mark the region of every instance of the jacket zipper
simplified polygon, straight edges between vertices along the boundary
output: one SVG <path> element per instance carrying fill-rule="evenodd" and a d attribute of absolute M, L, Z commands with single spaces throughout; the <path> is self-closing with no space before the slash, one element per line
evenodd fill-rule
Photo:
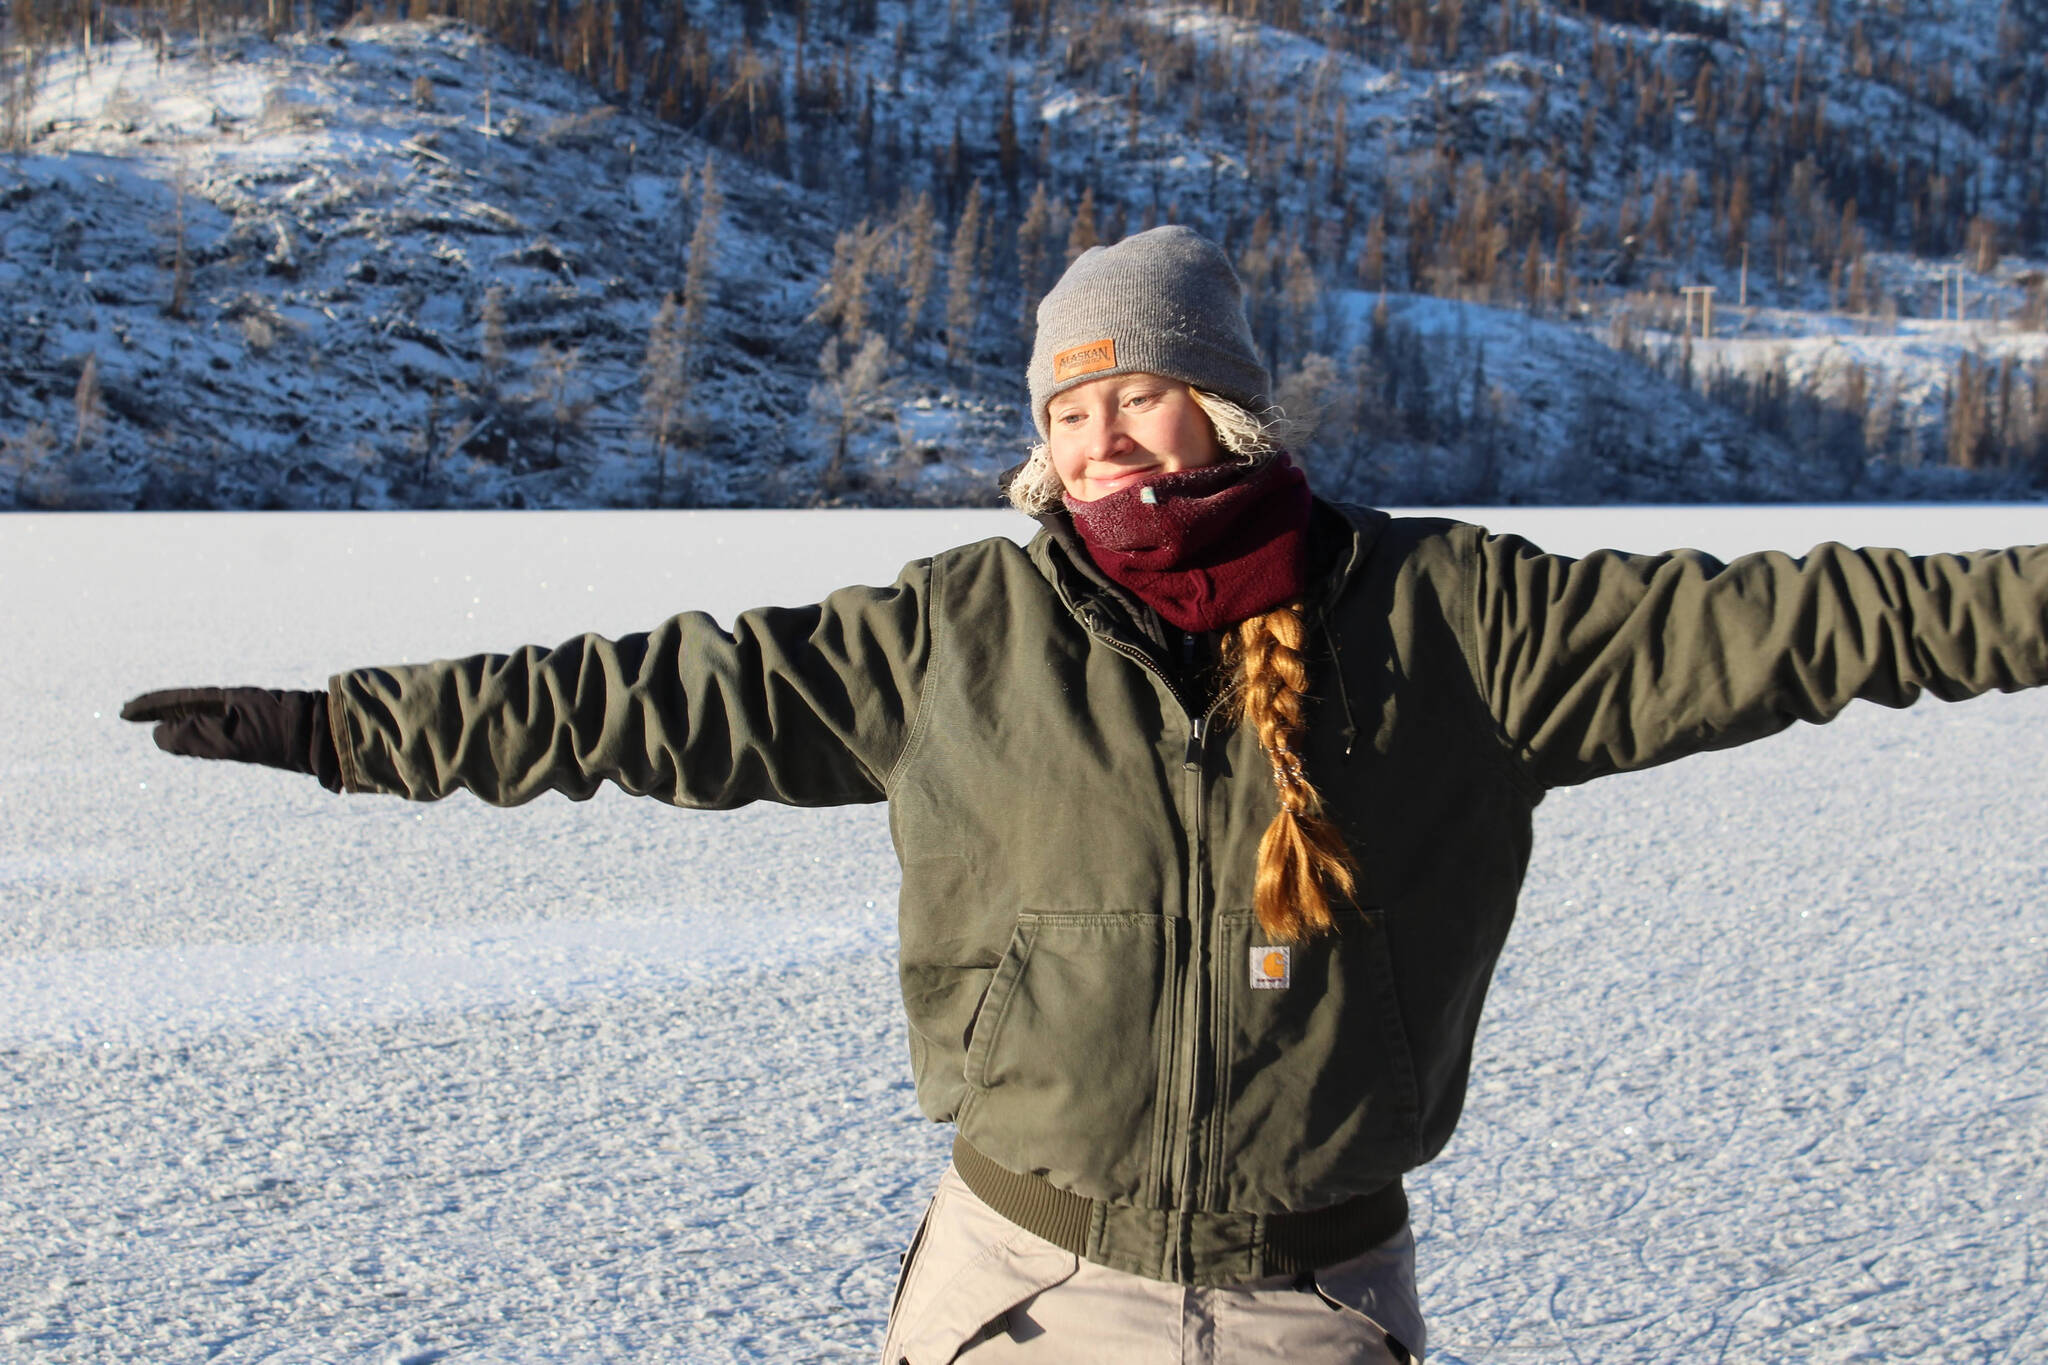
<path fill-rule="evenodd" d="M 1054 574 L 1055 593 L 1090 635 L 1151 673 L 1174 699 L 1189 722 L 1189 736 L 1182 767 L 1193 777 L 1194 805 L 1189 827 L 1188 900 L 1184 922 L 1188 927 L 1187 973 L 1176 974 L 1179 953 L 1169 959 L 1167 988 L 1173 1001 L 1168 1040 L 1185 1034 L 1185 1086 L 1174 1087 L 1185 1110 L 1176 1140 L 1171 1113 L 1168 1118 L 1169 1151 L 1156 1180 L 1159 1207 L 1167 1207 L 1169 1171 L 1178 1168 L 1174 1231 L 1167 1253 L 1166 1272 L 1178 1279 L 1191 1267 L 1192 1253 L 1188 1235 L 1188 1215 L 1196 1200 L 1193 1166 L 1195 1108 L 1198 1104 L 1203 1010 L 1208 1003 L 1204 974 L 1195 967 L 1206 964 L 1210 944 L 1194 931 L 1205 903 L 1202 878 L 1206 838 L 1205 750 L 1212 717 L 1229 697 L 1229 685 L 1198 715 L 1165 672 L 1146 652 L 1112 636 L 1093 607 L 1081 608 Z M 1344 688 L 1342 669 L 1327 622 L 1327 609 L 1334 592 L 1316 603 L 1317 619 L 1330 642 L 1339 688 Z M 1354 524 L 1349 558 L 1336 575 L 1339 584 L 1348 583 L 1364 556 Z M 1347 693 L 1342 698 L 1346 718 L 1345 743 L 1348 756 L 1356 734 Z M 1183 664 L 1191 670 L 1197 641 L 1192 632 L 1183 633 Z M 1182 1028 L 1183 997 L 1192 987 L 1194 1019 Z M 1212 1134 L 1209 1161 L 1213 1167 L 1215 1138 Z M 1168 1058 L 1169 1066 L 1181 1065 L 1181 1057 Z M 1220 1107 L 1211 1116 L 1220 1127 Z"/>
<path fill-rule="evenodd" d="M 1146 652 L 1111 635 L 1093 610 L 1074 612 L 1092 636 L 1152 674 L 1173 698 L 1190 724 L 1182 771 L 1190 773 L 1194 790 L 1193 814 L 1189 822 L 1188 895 L 1184 914 L 1180 918 L 1187 928 L 1187 970 L 1180 972 L 1180 954 L 1169 960 L 1166 988 L 1173 1008 L 1167 1040 L 1185 1039 L 1184 1048 L 1169 1050 L 1168 1067 L 1180 1073 L 1169 1077 L 1169 1093 L 1177 1092 L 1183 1113 L 1167 1115 L 1168 1148 L 1155 1182 L 1159 1207 L 1174 1207 L 1174 1230 L 1163 1271 L 1178 1278 L 1190 1256 L 1186 1228 L 1193 1191 L 1191 1187 L 1193 1136 L 1200 1060 L 1203 965 L 1206 945 L 1197 930 L 1204 900 L 1201 880 L 1205 851 L 1204 751 L 1210 718 L 1222 701 L 1220 697 L 1205 710 L 1197 713 L 1163 669 Z M 1191 1009 L 1182 1007 L 1191 990 L 1194 996 Z M 1193 636 L 1184 647 L 1191 650 Z"/>
<path fill-rule="evenodd" d="M 1174 1170 L 1175 1237 L 1171 1249 L 1174 1262 L 1169 1268 L 1179 1274 L 1189 1253 L 1186 1236 L 1195 1121 L 1198 1099 L 1200 1040 L 1203 1031 L 1201 983 L 1204 975 L 1204 937 L 1200 932 L 1205 828 L 1204 753 L 1207 713 L 1193 717 L 1183 766 L 1192 786 L 1188 871 L 1188 976 L 1183 991 L 1194 995 L 1178 1037 L 1182 1044 L 1178 1061 L 1182 1073 L 1179 1100 L 1182 1121 L 1177 1127 L 1179 1151 L 1170 1164 Z"/>
<path fill-rule="evenodd" d="M 1173 1250 L 1177 1278 L 1192 1272 L 1192 1250 L 1187 1237 L 1188 1218 L 1198 1202 L 1197 1175 L 1194 1158 L 1197 1117 L 1200 1108 L 1203 1040 L 1212 1030 L 1210 1019 L 1215 1006 L 1210 998 L 1209 937 L 1203 929 L 1206 906 L 1206 744 L 1212 718 L 1224 699 L 1218 696 L 1203 713 L 1193 718 L 1184 769 L 1191 775 L 1192 814 L 1188 878 L 1189 965 L 1187 990 L 1192 994 L 1190 1015 L 1182 1032 L 1184 1043 L 1182 1110 L 1185 1118 L 1179 1129 L 1176 1234 Z"/>

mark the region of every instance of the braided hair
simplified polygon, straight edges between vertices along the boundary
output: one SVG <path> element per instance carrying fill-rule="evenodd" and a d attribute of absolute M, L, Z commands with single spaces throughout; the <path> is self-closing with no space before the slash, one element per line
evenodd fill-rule
<path fill-rule="evenodd" d="M 1224 659 L 1235 678 L 1232 705 L 1237 723 L 1253 725 L 1270 761 L 1280 809 L 1260 840 L 1253 903 L 1260 924 L 1272 941 L 1289 942 L 1333 931 L 1331 900 L 1353 894 L 1356 863 L 1337 828 L 1323 815 L 1321 799 L 1302 766 L 1301 749 L 1305 732 L 1306 648 L 1308 634 L 1302 602 L 1296 601 L 1243 621 L 1223 636 Z"/>
<path fill-rule="evenodd" d="M 1333 931 L 1331 899 L 1353 894 L 1356 864 L 1336 827 L 1323 816 L 1320 796 L 1305 774 L 1300 756 L 1304 724 L 1307 631 L 1302 603 L 1297 601 L 1248 619 L 1223 634 L 1224 661 L 1233 678 L 1233 719 L 1255 726 L 1272 767 L 1280 810 L 1262 837 L 1255 880 L 1254 908 L 1261 926 L 1274 942 L 1290 942 Z M 1254 466 L 1308 437 L 1314 424 L 1270 407 L 1257 412 L 1192 386 L 1189 392 L 1208 417 L 1228 457 Z M 1063 488 L 1042 441 L 1005 488 L 1011 503 L 1029 515 L 1059 507 Z"/>

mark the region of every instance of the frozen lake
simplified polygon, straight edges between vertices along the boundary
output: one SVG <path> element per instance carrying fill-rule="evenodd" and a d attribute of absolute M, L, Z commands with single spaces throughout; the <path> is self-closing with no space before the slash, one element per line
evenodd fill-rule
<path fill-rule="evenodd" d="M 676 611 L 806 601 L 955 542 L 1032 529 L 1009 513 L 722 512 L 0 516 L 0 685 L 9 704 L 0 731 L 0 1361 L 856 1361 L 873 1356 L 900 1248 L 942 1163 L 947 1134 L 915 1115 L 894 987 L 894 869 L 882 808 L 687 813 L 617 795 L 496 812 L 464 797 L 435 805 L 332 796 L 292 774 L 168 759 L 114 713 L 136 691 L 190 683 L 320 686 L 332 670 L 645 627 Z M 2048 694 L 1897 711 L 1858 706 L 1834 725 L 1554 795 L 1540 811 L 1536 859 L 1482 1031 L 1467 1118 L 1444 1158 L 1410 1179 L 1433 1363 L 2048 1360 L 2048 905 Z M 1467 515 L 1554 548 L 1803 549 L 1820 539 L 1952 550 L 2048 538 L 2048 507 L 1501 510 Z"/>

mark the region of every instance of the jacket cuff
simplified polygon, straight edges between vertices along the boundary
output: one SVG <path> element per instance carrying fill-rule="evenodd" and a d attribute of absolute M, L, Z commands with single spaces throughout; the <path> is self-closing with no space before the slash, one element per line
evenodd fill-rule
<path fill-rule="evenodd" d="M 342 675 L 336 674 L 330 681 L 325 695 L 332 741 L 339 757 L 343 792 L 348 793 L 368 793 L 373 789 L 363 781 L 356 757 L 357 737 L 342 694 L 341 685 Z"/>

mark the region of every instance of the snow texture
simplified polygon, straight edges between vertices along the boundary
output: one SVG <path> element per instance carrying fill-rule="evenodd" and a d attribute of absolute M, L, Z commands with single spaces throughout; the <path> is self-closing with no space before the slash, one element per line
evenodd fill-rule
<path fill-rule="evenodd" d="M 10 714 L 0 736 L 0 1361 L 846 1361 L 872 1357 L 903 1241 L 942 1162 L 947 1133 L 914 1114 L 893 977 L 893 869 L 883 808 L 690 814 L 608 792 L 586 805 L 337 799 L 293 775 L 165 758 L 114 712 L 135 691 L 192 682 L 318 685 L 330 669 L 647 626 L 675 610 L 803 601 L 954 542 L 1031 529 L 1007 512 L 19 515 L 0 522 L 0 605 L 13 639 L 0 664 Z M 1481 1036 L 1467 1119 L 1445 1156 L 1410 1181 L 1435 1362 L 2016 1361 L 2048 1357 L 2044 1278 L 2048 1043 L 2044 695 L 1894 712 L 1857 707 L 1835 725 L 1555 795 L 1541 808 L 1537 857 Z M 1504 510 L 1471 515 L 1559 550 L 1694 543 L 1722 553 L 1835 538 L 1935 550 L 2038 539 L 2038 508 Z"/>

